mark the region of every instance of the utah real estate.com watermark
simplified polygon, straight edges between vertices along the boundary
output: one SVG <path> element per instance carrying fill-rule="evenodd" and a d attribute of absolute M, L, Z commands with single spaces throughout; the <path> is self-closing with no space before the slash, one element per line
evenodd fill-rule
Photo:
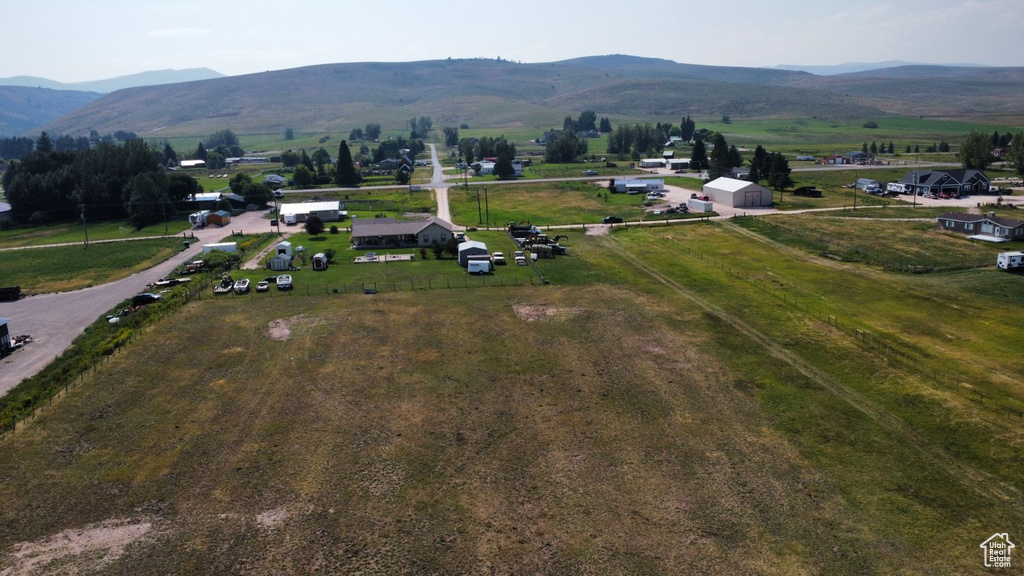
<path fill-rule="evenodd" d="M 1008 568 L 1011 566 L 1011 553 L 1015 545 L 1009 540 L 1008 533 L 995 533 L 979 545 L 983 550 L 985 567 Z"/>

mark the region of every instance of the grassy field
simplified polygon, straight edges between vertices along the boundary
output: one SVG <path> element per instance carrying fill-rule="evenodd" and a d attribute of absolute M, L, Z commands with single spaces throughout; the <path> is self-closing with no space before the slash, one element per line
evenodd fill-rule
<path fill-rule="evenodd" d="M 616 215 L 628 220 L 641 218 L 644 213 L 641 196 L 608 193 L 606 181 L 592 182 L 565 182 L 512 185 L 497 185 L 488 187 L 486 198 L 492 226 L 503 226 L 509 222 L 529 221 L 537 226 L 561 224 L 597 223 L 606 215 Z M 480 192 L 480 212 L 484 212 L 484 195 L 480 186 L 473 186 L 467 192 L 463 189 L 450 189 L 449 201 L 453 219 L 458 224 L 474 226 L 479 223 L 476 192 Z"/>
<path fill-rule="evenodd" d="M 85 243 L 85 231 L 80 223 L 62 223 L 29 228 L 22 228 L 0 231 L 0 248 L 16 247 L 68 243 Z M 125 221 L 92 222 L 88 224 L 89 241 L 126 238 L 125 239 L 172 234 L 179 234 L 192 228 L 186 218 L 182 216 L 168 222 L 166 228 L 164 223 L 153 224 L 137 231 L 132 225 Z"/>
<path fill-rule="evenodd" d="M 887 361 L 778 291 L 831 311 L 842 323 L 916 343 L 923 363 L 954 363 L 990 394 L 1019 397 L 1021 322 L 1019 277 L 981 270 L 949 275 L 895 275 L 815 257 L 729 225 L 691 225 L 573 237 L 573 254 L 546 273 L 555 286 L 307 296 L 268 299 L 204 298 L 169 318 L 0 445 L 0 551 L 33 550 L 39 567 L 96 571 L 108 541 L 130 542 L 101 565 L 105 574 L 273 572 L 285 565 L 298 572 L 368 573 L 778 573 L 967 573 L 981 563 L 977 546 L 995 530 L 1024 521 L 1014 502 L 1024 481 L 1017 459 L 1021 426 Z M 204 347 L 190 335 L 202 324 Z M 25 561 L 8 554 L 6 563 L 22 568 Z M 62 557 L 73 545 L 84 554 Z"/>
<path fill-rule="evenodd" d="M 2 252 L 3 265 L 0 269 L 0 286 L 20 286 L 26 293 L 57 292 L 75 290 L 114 281 L 151 267 L 181 251 L 183 247 L 180 238 L 168 238 L 101 244 L 91 244 L 87 249 L 80 245 L 74 246 L 26 249 Z"/>

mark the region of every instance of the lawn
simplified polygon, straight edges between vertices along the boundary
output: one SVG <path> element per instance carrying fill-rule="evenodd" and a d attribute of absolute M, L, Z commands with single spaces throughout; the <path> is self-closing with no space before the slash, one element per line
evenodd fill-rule
<path fill-rule="evenodd" d="M 92 244 L 86 248 L 80 245 L 60 247 L 34 248 L 2 252 L 3 265 L 0 269 L 0 286 L 20 286 L 24 292 L 30 293 L 70 291 L 118 280 L 149 268 L 181 251 L 183 247 L 180 237 L 100 244 Z"/>
<path fill-rule="evenodd" d="M 85 243 L 85 232 L 80 222 L 42 225 L 38 227 L 12 229 L 0 231 L 0 248 L 69 243 Z M 138 230 L 126 221 L 89 222 L 87 230 L 90 241 L 127 238 L 138 238 L 168 234 L 177 235 L 192 228 L 186 217 L 180 216 L 166 224 L 166 229 L 164 223 L 153 224 Z"/>
<path fill-rule="evenodd" d="M 425 259 L 417 248 L 375 250 L 378 257 L 388 254 L 414 255 L 413 261 L 378 263 L 355 263 L 356 257 L 367 255 L 367 250 L 351 250 L 350 235 L 346 232 L 320 235 L 314 238 L 301 231 L 289 238 L 295 248 L 303 246 L 307 261 L 303 263 L 301 257 L 295 264 L 302 269 L 292 272 L 295 293 L 315 293 L 362 291 L 363 287 L 374 287 L 381 291 L 447 288 L 459 288 L 509 284 L 528 285 L 532 282 L 539 284 L 541 280 L 530 266 L 516 266 L 511 260 L 511 253 L 519 248 L 504 232 L 468 232 L 470 239 L 485 242 L 491 252 L 503 252 L 510 264 L 496 267 L 493 275 L 471 276 L 449 255 L 445 254 L 442 259 L 437 259 L 431 248 L 426 251 Z M 326 271 L 315 271 L 308 265 L 308 257 L 328 249 L 336 250 L 334 261 Z M 276 273 L 262 269 L 236 271 L 231 275 L 235 279 L 246 277 L 255 282 Z M 564 257 L 551 260 L 543 260 L 538 264 L 542 271 L 559 266 Z M 276 297 L 281 293 L 275 290 L 268 294 L 250 293 L 254 297 Z"/>
<path fill-rule="evenodd" d="M 399 218 L 408 213 L 432 213 L 436 211 L 436 203 L 432 189 L 424 188 L 417 192 L 411 192 L 408 187 L 382 190 L 350 190 L 312 193 L 306 194 L 289 194 L 283 201 L 287 203 L 296 203 L 308 200 L 338 200 L 342 202 L 349 213 L 349 217 L 370 218 L 380 215 Z M 338 226 L 348 226 L 344 222 Z M 327 222 L 328 227 L 333 223 Z"/>
<path fill-rule="evenodd" d="M 510 222 L 528 221 L 539 226 L 548 225 L 598 223 L 606 215 L 616 215 L 628 220 L 638 220 L 645 214 L 641 195 L 612 194 L 607 191 L 606 182 L 577 182 L 537 183 L 539 184 L 495 185 L 487 187 L 486 197 L 482 186 L 473 186 L 469 190 L 453 188 L 449 190 L 449 203 L 453 218 L 457 224 L 472 226 L 480 224 L 489 211 L 491 226 L 503 226 Z M 480 197 L 478 214 L 477 192 Z"/>

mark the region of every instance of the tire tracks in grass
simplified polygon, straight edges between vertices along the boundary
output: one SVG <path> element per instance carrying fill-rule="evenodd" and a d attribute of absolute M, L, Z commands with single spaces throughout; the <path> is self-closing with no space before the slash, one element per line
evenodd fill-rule
<path fill-rule="evenodd" d="M 764 348 L 773 356 L 783 361 L 813 382 L 864 414 L 894 435 L 905 440 L 926 460 L 959 481 L 967 489 L 983 497 L 1004 501 L 1020 500 L 1021 490 L 986 472 L 977 469 L 957 459 L 942 447 L 916 431 L 904 421 L 855 390 L 814 366 L 770 337 L 729 312 L 699 296 L 691 290 L 649 265 L 611 239 L 605 243 L 609 251 L 651 278 L 692 302 L 704 311 L 725 322 Z"/>

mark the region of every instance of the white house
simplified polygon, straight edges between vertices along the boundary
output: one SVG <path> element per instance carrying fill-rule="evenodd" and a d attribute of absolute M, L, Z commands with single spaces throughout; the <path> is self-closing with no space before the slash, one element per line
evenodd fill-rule
<path fill-rule="evenodd" d="M 771 190 L 752 182 L 730 178 L 721 177 L 703 185 L 703 191 L 713 202 L 732 207 L 748 207 L 771 206 L 773 201 L 773 194 Z"/>

